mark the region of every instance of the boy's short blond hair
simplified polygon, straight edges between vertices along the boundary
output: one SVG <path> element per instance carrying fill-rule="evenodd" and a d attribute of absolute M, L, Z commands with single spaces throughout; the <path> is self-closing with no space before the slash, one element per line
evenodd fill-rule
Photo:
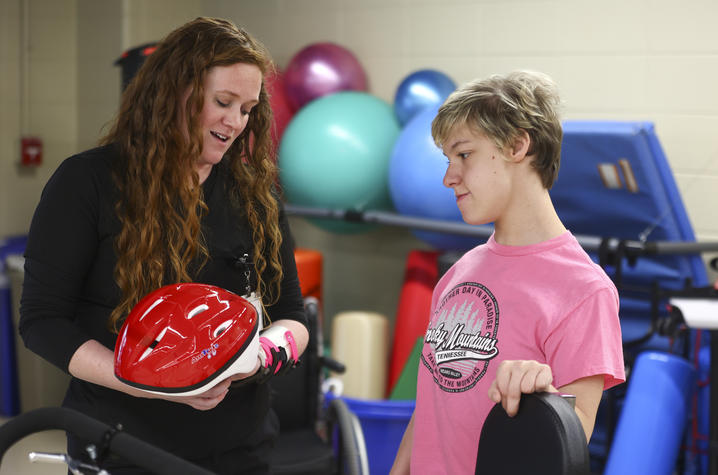
<path fill-rule="evenodd" d="M 557 178 L 560 162 L 562 131 L 559 115 L 560 100 L 556 85 L 550 77 L 542 73 L 527 71 L 517 71 L 504 75 L 495 75 L 485 79 L 472 81 L 464 85 L 451 94 L 440 108 L 432 124 L 432 137 L 440 148 L 456 127 L 466 125 L 484 134 L 492 140 L 501 151 L 512 145 L 521 130 L 526 130 L 531 140 L 529 155 L 535 155 L 532 165 L 539 175 L 545 188 L 550 189 Z"/>

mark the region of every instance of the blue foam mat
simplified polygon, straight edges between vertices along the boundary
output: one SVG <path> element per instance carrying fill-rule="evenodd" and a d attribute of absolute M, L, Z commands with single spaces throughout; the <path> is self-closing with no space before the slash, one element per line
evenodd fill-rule
<path fill-rule="evenodd" d="M 562 161 L 558 179 L 551 192 L 557 211 L 566 225 L 576 234 L 612 237 L 634 240 L 663 241 L 695 241 L 695 236 L 668 161 L 663 151 L 652 123 L 648 122 L 581 121 L 566 121 L 563 125 Z M 649 261 L 655 265 L 662 264 L 677 272 L 677 277 L 692 277 L 696 285 L 705 285 L 707 281 L 705 267 L 699 256 L 662 256 L 658 258 L 641 259 L 636 265 L 641 266 L 641 261 Z M 620 179 L 620 188 L 610 188 L 603 184 L 599 170 L 599 166 L 615 169 Z M 622 161 L 628 165 L 635 178 L 636 187 L 634 192 L 626 187 L 626 173 L 621 166 Z M 640 269 L 629 273 L 639 276 L 646 273 Z"/>
<path fill-rule="evenodd" d="M 656 134 L 654 125 L 648 122 L 584 121 L 565 121 L 561 165 L 558 179 L 551 191 L 551 196 L 559 215 L 564 223 L 574 234 L 606 237 L 642 241 L 695 241 L 695 236 L 669 164 Z M 657 255 L 641 257 L 634 262 L 622 261 L 622 283 L 647 286 L 657 281 L 662 288 L 680 289 L 689 278 L 695 286 L 707 285 L 707 275 L 704 263 L 699 255 Z M 646 312 L 644 318 L 632 311 L 628 318 L 648 321 L 651 315 Z M 630 328 L 636 328 L 641 333 L 640 324 L 631 324 Z M 601 171 L 610 178 L 615 181 L 604 180 Z M 630 186 L 631 174 L 636 186 Z M 627 340 L 637 335 L 629 334 Z"/>

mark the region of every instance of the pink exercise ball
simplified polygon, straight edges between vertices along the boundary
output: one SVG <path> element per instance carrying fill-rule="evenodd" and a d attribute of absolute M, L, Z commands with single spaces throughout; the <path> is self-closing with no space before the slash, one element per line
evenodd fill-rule
<path fill-rule="evenodd" d="M 284 79 L 285 91 L 291 107 L 296 111 L 310 101 L 329 94 L 342 91 L 367 91 L 367 79 L 365 71 L 353 53 L 347 49 L 334 43 L 324 42 L 306 46 L 293 56 L 284 72 Z"/>

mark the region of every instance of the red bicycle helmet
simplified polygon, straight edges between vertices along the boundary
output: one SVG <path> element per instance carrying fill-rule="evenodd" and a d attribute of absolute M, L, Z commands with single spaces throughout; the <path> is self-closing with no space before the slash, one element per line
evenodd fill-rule
<path fill-rule="evenodd" d="M 115 374 L 122 381 L 136 388 L 159 394 L 190 395 L 200 394 L 231 375 L 251 371 L 257 365 L 259 348 L 259 322 L 255 307 L 245 299 L 227 290 L 211 285 L 192 283 L 184 283 L 165 286 L 150 293 L 137 303 L 127 317 L 120 331 L 115 347 Z"/>

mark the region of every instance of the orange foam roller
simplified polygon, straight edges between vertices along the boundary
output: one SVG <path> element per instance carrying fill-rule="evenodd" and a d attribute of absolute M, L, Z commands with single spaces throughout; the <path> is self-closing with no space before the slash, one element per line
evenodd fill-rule
<path fill-rule="evenodd" d="M 297 248 L 294 253 L 300 287 L 303 297 L 314 296 L 321 302 L 322 288 L 322 273 L 323 257 L 321 252 L 315 250 L 303 248 Z"/>
<path fill-rule="evenodd" d="M 390 394 L 403 370 L 405 365 L 418 338 L 423 336 L 428 326 L 432 292 L 438 280 L 438 261 L 439 251 L 411 250 L 407 258 L 404 281 L 400 295 L 394 330 L 393 342 L 391 351 L 387 383 L 387 395 Z"/>

